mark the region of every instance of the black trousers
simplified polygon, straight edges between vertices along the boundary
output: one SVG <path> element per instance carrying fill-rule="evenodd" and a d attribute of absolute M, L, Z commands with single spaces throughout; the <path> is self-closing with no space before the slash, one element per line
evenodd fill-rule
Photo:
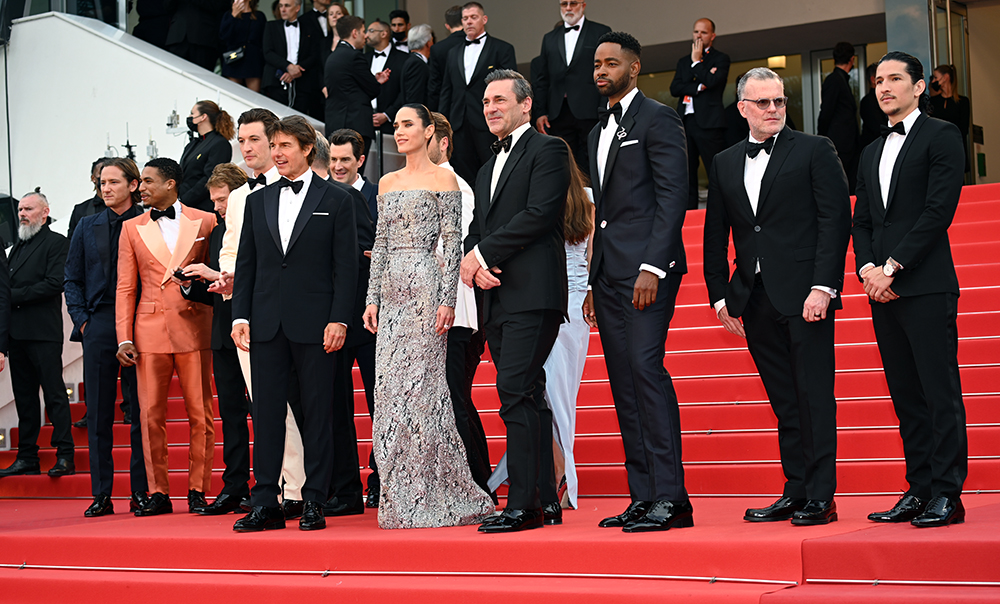
<path fill-rule="evenodd" d="M 836 488 L 836 403 L 834 395 L 835 358 L 834 353 L 834 311 L 828 311 L 826 320 L 808 323 L 800 316 L 784 316 L 772 306 L 759 275 L 742 318 L 748 347 L 760 375 L 773 410 L 778 420 L 778 436 L 782 467 L 786 480 L 783 491 L 785 497 L 832 501 Z"/>
<path fill-rule="evenodd" d="M 263 89 L 264 94 L 277 102 L 290 107 L 304 114 L 310 115 L 315 108 L 312 104 L 314 101 L 311 95 L 308 87 L 303 87 L 297 79 L 286 85 L 280 82 L 276 84 L 270 85 Z M 321 122 L 326 117 L 322 112 L 318 118 Z M 266 65 L 264 69 L 269 69 Z"/>
<path fill-rule="evenodd" d="M 334 379 L 334 397 L 333 428 L 334 442 L 334 464 L 329 495 L 348 500 L 362 497 L 363 489 L 360 477 L 360 464 L 357 443 L 357 435 L 354 417 L 354 386 L 352 376 L 352 369 L 356 360 L 360 370 L 369 412 L 372 416 L 374 409 L 375 356 L 375 341 L 357 347 L 345 348 L 339 351 L 336 371 Z M 377 490 L 379 486 L 379 479 L 373 456 L 368 460 L 373 473 L 368 478 L 368 486 Z"/>
<path fill-rule="evenodd" d="M 592 289 L 602 345 L 623 442 L 630 495 L 633 501 L 688 501 L 688 495 L 684 485 L 684 472 L 681 460 L 681 440 L 678 402 L 671 378 L 664 366 L 665 342 L 682 276 L 673 272 L 660 281 L 656 302 L 640 312 L 633 307 L 631 294 L 627 295 L 612 287 L 602 271 Z"/>
<path fill-rule="evenodd" d="M 598 119 L 579 119 L 575 117 L 570 109 L 567 99 L 564 97 L 558 117 L 549 120 L 550 126 L 548 134 L 561 138 L 569 145 L 579 169 L 590 178 L 589 154 L 587 146 L 589 134 L 598 123 Z"/>
<path fill-rule="evenodd" d="M 472 396 L 473 381 L 485 347 L 485 336 L 482 330 L 474 331 L 470 328 L 454 326 L 448 331 L 446 363 L 446 374 L 453 405 L 457 428 L 466 450 L 466 455 L 473 479 L 485 492 L 492 493 L 487 485 L 491 470 L 487 438 Z"/>
<path fill-rule="evenodd" d="M 563 316 L 558 311 L 546 310 L 512 313 L 505 312 L 497 297 L 493 297 L 485 324 L 486 336 L 497 372 L 496 383 L 501 405 L 499 414 L 506 427 L 509 477 L 508 506 L 513 509 L 538 509 L 542 505 L 558 501 L 552 457 L 552 416 L 544 400 L 545 380 L 544 364 L 556 339 Z"/>
<path fill-rule="evenodd" d="M 66 389 L 62 374 L 62 342 L 21 340 L 10 337 L 9 342 L 10 376 L 18 418 L 19 438 L 17 459 L 34 464 L 39 462 L 37 441 L 42 423 L 38 394 L 41 386 L 46 414 L 53 425 L 51 445 L 56 448 L 56 458 L 74 460 L 74 445 L 71 433 L 71 417 Z"/>
<path fill-rule="evenodd" d="M 115 307 L 110 304 L 100 304 L 87 322 L 83 335 L 85 397 L 87 404 L 87 418 L 88 442 L 92 495 L 112 495 L 114 474 L 113 451 L 114 440 L 113 429 L 115 406 L 120 375 L 123 398 L 132 401 L 138 401 L 135 367 L 122 367 L 116 357 L 118 348 L 115 321 Z M 130 492 L 144 492 L 148 490 L 142 443 L 140 415 L 136 402 L 130 430 Z"/>
<path fill-rule="evenodd" d="M 236 349 L 224 348 L 212 350 L 215 383 L 223 435 L 223 462 L 225 467 L 222 475 L 223 487 L 220 493 L 241 498 L 249 496 L 250 462 L 249 431 L 247 419 L 250 409 L 250 402 L 247 397 L 247 390 Z"/>
<path fill-rule="evenodd" d="M 699 156 L 704 163 L 707 174 L 715 155 L 725 149 L 725 128 L 714 128 L 704 129 L 698 126 L 696 116 L 693 114 L 683 116 L 683 122 L 686 134 L 689 175 L 689 209 L 698 209 L 698 178 Z"/>
<path fill-rule="evenodd" d="M 302 344 L 289 341 L 279 325 L 277 334 L 270 341 L 253 343 L 254 350 L 251 356 L 251 372 L 254 389 L 253 395 L 254 441 L 253 464 L 256 483 L 251 492 L 252 506 L 277 506 L 285 437 L 285 422 L 289 393 L 289 382 L 293 368 L 297 378 L 303 420 L 299 424 L 303 443 L 306 480 L 302 490 L 303 500 L 321 502 L 326 500 L 334 459 L 332 426 L 333 394 L 333 380 L 329 378 L 335 371 L 337 353 L 326 353 L 321 344 Z"/>
<path fill-rule="evenodd" d="M 471 187 L 475 188 L 475 182 L 479 170 L 492 156 L 490 145 L 498 138 L 488 130 L 477 130 L 466 123 L 460 128 L 453 131 L 454 151 L 451 162 L 457 174 L 467 181 Z"/>
<path fill-rule="evenodd" d="M 911 297 L 902 297 L 889 303 L 872 305 L 873 323 L 888 386 L 900 427 L 906 463 L 906 478 L 909 484 L 908 493 L 925 499 L 940 496 L 959 498 L 968 472 L 968 442 L 957 355 L 957 295 L 949 292 Z"/>

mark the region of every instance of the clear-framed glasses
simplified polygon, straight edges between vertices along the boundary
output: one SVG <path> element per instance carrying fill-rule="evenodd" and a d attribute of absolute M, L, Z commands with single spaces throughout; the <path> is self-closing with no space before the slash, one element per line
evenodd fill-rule
<path fill-rule="evenodd" d="M 753 103 L 762 111 L 767 110 L 773 102 L 776 109 L 781 109 L 787 106 L 788 96 L 784 96 L 771 99 L 764 98 L 760 99 L 743 99 L 744 102 Z"/>

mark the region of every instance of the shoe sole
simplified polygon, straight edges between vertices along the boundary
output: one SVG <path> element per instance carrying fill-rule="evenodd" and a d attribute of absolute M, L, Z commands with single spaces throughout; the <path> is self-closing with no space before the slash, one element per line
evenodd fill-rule
<path fill-rule="evenodd" d="M 299 525 L 299 529 L 303 531 L 308 531 L 321 530 L 327 528 L 325 523 L 321 525 L 307 526 Z"/>
<path fill-rule="evenodd" d="M 793 514 L 788 514 L 788 515 L 773 517 L 763 518 L 746 515 L 743 517 L 744 521 L 757 523 L 774 522 L 786 521 L 790 520 L 793 516 Z"/>
<path fill-rule="evenodd" d="M 90 514 L 84 513 L 84 517 L 91 518 L 101 517 L 104 516 L 109 515 L 113 515 L 115 511 L 111 510 L 107 510 L 109 511 L 105 511 L 98 514 Z"/>
<path fill-rule="evenodd" d="M 829 517 L 824 519 L 798 519 L 792 518 L 791 523 L 792 525 L 803 526 L 825 525 L 838 520 L 838 515 L 835 513 Z"/>
<path fill-rule="evenodd" d="M 279 524 L 281 525 L 275 524 L 257 528 L 238 528 L 234 527 L 234 532 L 260 532 L 270 530 L 286 529 L 285 522 Z"/>
<path fill-rule="evenodd" d="M 930 524 L 915 524 L 911 522 L 911 525 L 917 528 L 933 528 L 946 526 L 951 525 L 963 524 L 965 522 L 964 518 L 959 520 L 951 520 L 947 522 Z"/>
<path fill-rule="evenodd" d="M 680 518 L 664 526 L 637 528 L 630 529 L 627 525 L 622 528 L 622 532 L 631 533 L 664 531 L 676 528 L 689 528 L 694 526 L 693 517 L 689 516 Z"/>
<path fill-rule="evenodd" d="M 559 519 L 545 519 L 544 522 L 545 525 L 560 525 L 564 522 L 563 521 L 560 517 Z"/>

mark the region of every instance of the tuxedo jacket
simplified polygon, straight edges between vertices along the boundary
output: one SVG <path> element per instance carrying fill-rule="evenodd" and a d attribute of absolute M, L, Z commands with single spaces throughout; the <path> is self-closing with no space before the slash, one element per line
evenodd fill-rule
<path fill-rule="evenodd" d="M 497 158 L 491 158 L 478 172 L 475 191 L 475 213 L 464 245 L 467 253 L 477 245 L 486 264 L 501 269 L 499 287 L 485 291 L 485 314 L 495 296 L 508 313 L 543 310 L 556 310 L 566 316 L 568 295 L 563 219 L 570 174 L 569 155 L 564 142 L 560 139 L 541 134 L 529 127 L 512 148 L 499 177 L 494 194 L 490 199 L 491 176 Z"/>
<path fill-rule="evenodd" d="M 839 68 L 835 68 L 824 81 L 821 90 L 821 104 L 817 127 L 817 134 L 831 138 L 846 167 L 848 158 L 853 156 L 857 151 L 859 132 L 857 117 L 857 104 L 850 86 L 848 73 Z"/>
<path fill-rule="evenodd" d="M 232 324 L 232 300 L 227 300 L 220 294 L 213 293 L 208 291 L 209 282 L 193 279 L 189 292 L 181 291 L 185 299 L 212 306 L 211 341 L 212 350 L 235 349 L 235 344 L 231 338 Z M 205 264 L 213 270 L 219 271 L 219 257 L 226 229 L 226 223 L 222 220 L 212 231 L 210 238 L 208 260 Z"/>
<path fill-rule="evenodd" d="M 384 134 L 392 135 L 394 131 L 392 124 L 396 113 L 404 104 L 402 87 L 403 67 L 409 58 L 408 53 L 398 50 L 390 44 L 386 49 L 387 55 L 384 69 L 390 69 L 390 75 L 385 84 L 380 85 L 379 92 L 376 98 L 376 109 L 372 113 L 385 113 L 389 119 L 379 130 Z M 374 52 L 364 54 L 370 72 L 372 63 L 374 59 Z"/>
<path fill-rule="evenodd" d="M 566 63 L 565 28 L 562 24 L 543 36 L 538 73 L 533 72 L 535 108 L 532 114 L 538 116 L 547 115 L 550 121 L 559 117 L 564 97 L 574 118 L 582 120 L 597 120 L 597 109 L 601 101 L 593 77 L 593 66 L 598 38 L 612 30 L 608 26 L 584 18 L 570 64 Z"/>
<path fill-rule="evenodd" d="M 863 97 L 859 105 L 859 111 L 862 121 L 862 129 L 859 141 L 859 146 L 862 150 L 881 136 L 881 126 L 888 124 L 887 118 L 885 114 L 879 106 L 877 98 L 873 88 Z"/>
<path fill-rule="evenodd" d="M 166 12 L 171 15 L 164 44 L 169 45 L 187 42 L 191 44 L 212 47 L 218 47 L 220 43 L 219 38 L 219 29 L 223 13 L 230 9 L 231 3 L 226 0 L 166 0 L 165 5 Z"/>
<path fill-rule="evenodd" d="M 50 230 L 49 225 L 43 225 L 38 233 L 28 241 L 17 241 L 11 250 L 9 261 L 10 303 L 11 320 L 8 335 L 13 339 L 55 342 L 63 342 L 62 309 L 62 298 L 64 271 L 68 242 L 65 237 Z"/>
<path fill-rule="evenodd" d="M 328 94 L 325 105 L 325 125 L 327 133 L 347 127 L 370 139 L 374 138 L 375 130 L 372 120 L 371 100 L 378 96 L 381 86 L 370 71 L 369 64 L 362 53 L 346 42 L 342 40 L 326 60 L 324 80 Z"/>
<path fill-rule="evenodd" d="M 417 53 L 411 52 L 403 65 L 401 83 L 403 104 L 417 103 L 427 105 L 427 90 L 429 74 L 429 64 Z"/>
<path fill-rule="evenodd" d="M 207 263 L 210 235 L 216 224 L 215 215 L 182 205 L 179 220 L 179 232 L 173 253 L 169 251 L 158 226 L 148 212 L 123 223 L 119 246 L 118 275 L 116 305 L 116 331 L 119 342 L 132 341 L 139 353 L 174 354 L 210 349 L 212 307 L 186 300 L 183 296 L 180 287 L 171 280 L 174 268 L 194 263 Z"/>
<path fill-rule="evenodd" d="M 295 81 L 300 94 L 317 91 L 323 86 L 323 66 L 321 60 L 321 45 L 326 43 L 321 31 L 315 21 L 303 21 L 297 20 L 300 34 L 297 64 L 304 69 L 303 75 Z M 279 19 L 266 22 L 263 41 L 264 69 L 262 80 L 262 89 L 274 86 L 281 86 L 280 77 L 288 68 L 287 53 L 288 49 L 284 31 L 285 22 Z"/>
<path fill-rule="evenodd" d="M 685 55 L 678 60 L 675 76 L 670 85 L 670 93 L 678 98 L 677 111 L 683 116 L 685 109 L 683 100 L 686 95 L 693 98 L 695 120 L 700 128 L 725 128 L 725 121 L 723 95 L 727 83 L 730 66 L 730 59 L 728 55 L 711 47 L 704 52 L 702 61 L 692 67 L 690 55 Z M 699 85 L 704 85 L 706 89 L 699 91 Z"/>
<path fill-rule="evenodd" d="M 960 294 L 947 232 L 956 211 L 963 183 L 965 158 L 960 130 L 952 124 L 922 114 L 918 117 L 904 142 L 892 171 L 887 205 L 883 205 L 878 169 L 885 141 L 882 137 L 864 149 L 860 158 L 852 235 L 857 271 L 869 262 L 878 267 L 891 257 L 904 267 L 895 277 L 892 286 L 894 292 L 903 297 L 942 292 Z"/>
<path fill-rule="evenodd" d="M 8 355 L 9 341 L 9 329 L 11 318 L 11 295 L 9 270 L 5 250 L 0 249 L 0 354 Z"/>
<path fill-rule="evenodd" d="M 760 274 L 772 306 L 785 316 L 799 316 L 813 285 L 826 286 L 842 293 L 846 251 L 850 233 L 850 202 L 847 180 L 832 143 L 826 138 L 794 131 L 786 126 L 778 135 L 762 179 L 756 216 L 753 211 L 743 182 L 747 142 L 740 142 L 716 155 L 711 168 L 708 206 L 704 231 L 704 272 L 711 305 L 725 297 L 728 313 L 735 317 L 742 316 L 754 285 L 756 265 L 760 263 Z M 735 248 L 735 270 L 730 278 L 727 247 L 731 231 Z M 839 294 L 830 301 L 830 309 L 842 308 Z"/>
<path fill-rule="evenodd" d="M 368 201 L 362 193 L 350 186 L 331 179 L 327 181 L 336 189 L 346 192 L 351 198 L 354 206 L 354 210 L 358 249 L 358 278 L 352 320 L 348 325 L 348 332 L 344 347 L 351 348 L 363 345 L 375 341 L 376 336 L 364 328 L 363 319 L 363 314 L 366 308 L 366 298 L 370 276 L 371 259 L 365 256 L 364 252 L 373 250 L 375 234 L 375 225 L 369 210 Z"/>
<path fill-rule="evenodd" d="M 460 30 L 452 33 L 444 39 L 435 43 L 431 48 L 428 66 L 427 98 L 428 102 L 428 108 L 434 111 L 441 111 L 440 100 L 441 88 L 449 52 L 458 45 L 464 48 L 465 32 Z"/>
<path fill-rule="evenodd" d="M 630 298 L 642 264 L 648 264 L 667 272 L 687 273 L 687 268 L 681 232 L 687 207 L 688 183 L 686 140 L 680 118 L 674 110 L 638 92 L 625 112 L 609 150 L 603 182 L 598 179 L 598 145 L 602 126 L 597 124 L 588 137 L 588 149 L 596 209 L 596 223 L 590 277 L 592 285 L 602 269 L 610 285 Z"/>
<path fill-rule="evenodd" d="M 182 170 L 182 181 L 178 185 L 178 194 L 183 204 L 208 212 L 212 212 L 214 207 L 210 199 L 206 184 L 214 169 L 218 164 L 230 162 L 232 158 L 232 144 L 216 131 L 211 131 L 203 137 L 196 137 L 189 142 L 182 153 L 179 164 Z"/>
<path fill-rule="evenodd" d="M 439 111 L 447 116 L 454 131 L 466 126 L 481 131 L 489 131 L 483 113 L 483 99 L 486 87 L 485 78 L 491 72 L 498 69 L 517 69 L 514 47 L 508 43 L 491 35 L 487 35 L 480 43 L 484 46 L 471 78 L 467 85 L 464 61 L 465 43 L 453 47 L 447 56 L 442 81 L 439 105 Z"/>
<path fill-rule="evenodd" d="M 71 341 L 82 342 L 81 326 L 88 322 L 105 294 L 109 283 L 117 283 L 117 272 L 112 275 L 111 224 L 113 211 L 106 208 L 104 212 L 84 218 L 80 223 L 70 242 L 69 251 L 65 265 L 65 273 L 64 288 L 67 310 L 73 322 L 73 329 L 70 337 Z M 140 206 L 134 204 L 122 214 L 121 219 L 126 220 L 139 216 L 144 212 Z"/>
<path fill-rule="evenodd" d="M 251 340 L 265 342 L 274 338 L 280 326 L 288 340 L 301 344 L 322 344 L 326 324 L 337 322 L 350 326 L 355 301 L 358 273 L 358 253 L 354 204 L 349 194 L 332 186 L 314 173 L 293 228 L 286 252 L 282 250 L 278 221 L 279 187 L 276 183 L 256 190 L 247 199 L 236 265 L 233 301 L 233 319 L 249 320 Z"/>
<path fill-rule="evenodd" d="M 378 214 L 377 209 L 377 199 L 378 187 L 370 181 L 365 179 L 360 192 L 364 196 L 367 201 L 368 206 L 373 225 L 377 225 Z"/>

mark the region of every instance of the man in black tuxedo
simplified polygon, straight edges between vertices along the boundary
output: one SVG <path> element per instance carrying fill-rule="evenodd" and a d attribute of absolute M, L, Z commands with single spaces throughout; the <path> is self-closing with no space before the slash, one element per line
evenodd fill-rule
<path fill-rule="evenodd" d="M 123 398 L 137 401 L 136 367 L 123 367 L 116 358 L 118 348 L 115 315 L 117 285 L 118 245 L 123 222 L 142 214 L 139 191 L 140 173 L 134 161 L 126 158 L 106 159 L 100 174 L 101 191 L 106 202 L 106 211 L 83 219 L 71 240 L 65 268 L 64 290 L 67 310 L 74 324 L 70 340 L 82 342 L 84 353 L 84 375 L 88 422 L 88 441 L 93 502 L 83 514 L 88 518 L 114 513 L 111 499 L 114 476 L 113 447 L 114 409 L 120 375 Z M 143 451 L 139 412 L 131 417 L 130 508 L 133 512 L 144 504 L 148 487 Z"/>
<path fill-rule="evenodd" d="M 337 32 L 341 39 L 337 47 L 327 59 L 324 71 L 324 80 L 327 91 L 325 111 L 325 127 L 327 132 L 348 128 L 358 131 L 365 140 L 364 156 L 368 153 L 375 131 L 371 101 L 379 95 L 381 84 L 387 81 L 389 76 L 384 71 L 375 76 L 371 72 L 368 62 L 360 51 L 365 42 L 364 21 L 356 16 L 344 16 L 339 19 L 336 26 Z"/>
<path fill-rule="evenodd" d="M 599 37 L 612 30 L 608 26 L 586 19 L 584 15 L 586 3 L 573 0 L 562 0 L 559 4 L 564 25 L 558 26 L 543 37 L 538 71 L 532 70 L 537 102 L 534 107 L 535 125 L 540 132 L 563 138 L 568 143 L 583 174 L 589 174 L 590 164 L 587 154 L 587 137 L 597 123 L 597 109 L 601 99 L 593 82 L 593 58 Z"/>
<path fill-rule="evenodd" d="M 303 531 L 326 528 L 322 504 L 326 501 L 333 467 L 333 381 L 337 360 L 336 351 L 342 347 L 353 316 L 358 272 L 357 241 L 353 201 L 347 193 L 337 190 L 310 170 L 316 132 L 304 117 L 292 116 L 279 121 L 269 129 L 272 157 L 283 179 L 248 196 L 234 279 L 232 336 L 238 347 L 248 351 L 252 340 L 251 366 L 255 441 L 253 455 L 255 484 L 251 492 L 251 512 L 233 526 L 239 532 L 284 528 L 285 517 L 278 503 L 290 371 L 294 368 L 298 380 L 303 416 L 302 435 L 306 481 L 302 489 L 304 504 L 299 526 Z"/>
<path fill-rule="evenodd" d="M 857 114 L 857 103 L 850 85 L 850 73 L 854 66 L 855 52 L 853 45 L 847 42 L 839 42 L 833 50 L 834 69 L 824 80 L 821 90 L 821 103 L 817 127 L 817 134 L 828 137 L 833 142 L 844 169 L 847 174 L 851 193 L 854 194 L 858 163 L 859 137 Z"/>
<path fill-rule="evenodd" d="M 330 37 L 329 24 L 327 18 L 327 12 L 332 0 L 312 0 L 312 9 L 303 13 L 299 20 L 304 24 L 308 24 L 308 26 L 317 28 L 325 41 Z"/>
<path fill-rule="evenodd" d="M 433 111 L 440 111 L 440 99 L 441 87 L 448 53 L 454 48 L 463 44 L 465 34 L 462 22 L 463 5 L 454 5 L 445 11 L 445 25 L 449 35 L 442 40 L 436 42 L 430 52 L 427 88 L 427 106 Z"/>
<path fill-rule="evenodd" d="M 410 30 L 408 36 L 408 46 L 410 50 L 407 60 L 403 65 L 401 83 L 403 104 L 427 104 L 427 86 L 429 75 L 429 62 L 434 45 L 433 32 L 430 26 L 425 24 L 420 24 Z"/>
<path fill-rule="evenodd" d="M 378 95 L 371 102 L 373 127 L 383 134 L 392 135 L 394 130 L 392 124 L 396 112 L 403 104 L 403 97 L 401 85 L 403 66 L 408 58 L 408 54 L 392 46 L 389 25 L 381 20 L 376 20 L 369 25 L 366 36 L 366 45 L 373 51 L 365 54 L 369 69 L 373 76 L 388 70 L 388 78 L 380 87 Z"/>
<path fill-rule="evenodd" d="M 781 77 L 764 67 L 750 70 L 738 84 L 739 108 L 749 125 L 751 138 L 717 155 L 710 174 L 710 191 L 704 233 L 704 268 L 709 300 L 726 330 L 745 338 L 777 419 L 782 468 L 786 478 L 782 497 L 769 507 L 747 510 L 743 519 L 754 523 L 787 520 L 800 525 L 826 524 L 837 519 L 834 497 L 836 486 L 836 402 L 834 396 L 834 311 L 840 309 L 845 257 L 850 231 L 850 205 L 846 177 L 829 140 L 791 130 L 785 124 L 786 103 Z M 730 279 L 728 253 L 730 231 L 736 248 L 736 268 Z"/>
<path fill-rule="evenodd" d="M 230 8 L 231 3 L 227 0 L 165 0 L 166 12 L 170 14 L 170 20 L 164 43 L 166 50 L 207 70 L 213 71 L 221 53 L 219 30 L 223 13 Z"/>
<path fill-rule="evenodd" d="M 9 270 L 5 250 L 0 249 L 0 373 L 5 367 L 8 354 L 9 342 L 9 328 L 11 317 L 11 295 Z"/>
<path fill-rule="evenodd" d="M 663 365 L 665 341 L 681 279 L 687 269 L 681 233 L 687 200 L 685 140 L 681 121 L 674 110 L 642 94 L 636 87 L 640 69 L 641 44 L 628 33 L 612 32 L 600 37 L 596 53 L 594 77 L 599 93 L 608 99 L 597 127 L 591 132 L 588 145 L 596 209 L 596 228 L 590 272 L 591 292 L 584 301 L 584 316 L 590 325 L 599 327 L 625 452 L 631 503 L 623 513 L 600 521 L 600 527 L 620 527 L 627 533 L 693 526 L 693 513 L 684 484 L 678 405 L 671 379 Z"/>
<path fill-rule="evenodd" d="M 468 182 L 473 183 L 480 168 L 492 155 L 490 147 L 495 138 L 483 116 L 482 105 L 486 87 L 485 78 L 491 72 L 498 69 L 517 69 L 514 46 L 486 33 L 485 29 L 488 18 L 479 2 L 469 2 L 463 6 L 462 20 L 465 37 L 464 44 L 456 46 L 449 51 L 442 80 L 439 109 L 449 120 L 453 128 L 455 148 L 461 150 L 454 157 L 455 172 Z"/>
<path fill-rule="evenodd" d="M 923 69 L 917 58 L 902 52 L 888 52 L 878 64 L 875 90 L 889 123 L 882 138 L 868 146 L 861 155 L 852 235 L 858 273 L 871 300 L 872 319 L 888 386 L 900 425 L 909 487 L 893 509 L 868 515 L 875 522 L 910 522 L 916 527 L 931 527 L 963 522 L 966 514 L 960 498 L 968 469 L 968 442 L 957 355 L 957 303 L 960 291 L 947 232 L 956 211 L 963 182 L 964 160 L 961 132 L 950 123 L 928 117 Z"/>
<path fill-rule="evenodd" d="M 688 198 L 688 209 L 698 209 L 698 178 L 699 156 L 704 164 L 706 172 L 710 171 L 714 156 L 725 148 L 724 142 L 726 122 L 722 97 L 727 83 L 730 64 L 729 56 L 715 49 L 712 45 L 716 36 L 715 25 L 711 19 L 703 18 L 694 23 L 692 52 L 678 60 L 675 76 L 670 85 L 670 93 L 679 99 L 677 109 L 682 116 L 686 134 L 689 183 Z"/>
<path fill-rule="evenodd" d="M 66 238 L 50 230 L 48 225 L 49 207 L 46 197 L 37 190 L 22 197 L 18 205 L 18 240 L 11 250 L 9 264 L 11 315 L 9 334 L 9 353 L 11 369 L 11 383 L 18 417 L 19 439 L 17 458 L 11 466 L 0 470 L 0 477 L 21 474 L 36 474 L 40 472 L 37 440 L 42 423 L 38 395 L 41 386 L 46 413 L 53 426 L 51 445 L 56 448 L 56 463 L 47 473 L 54 477 L 75 474 L 74 443 L 70 433 L 71 417 L 62 371 L 63 326 L 62 321 L 62 296 L 67 244 Z"/>
<path fill-rule="evenodd" d="M 563 222 L 570 172 L 568 153 L 563 141 L 537 133 L 531 127 L 531 87 L 525 78 L 513 70 L 501 69 L 489 73 L 481 109 L 495 138 L 495 156 L 481 168 L 475 187 L 476 212 L 465 241 L 466 254 L 461 265 L 461 280 L 468 286 L 475 284 L 485 290 L 483 309 L 484 328 L 497 372 L 496 382 L 501 404 L 500 415 L 507 429 L 509 488 L 506 510 L 479 527 L 480 532 L 510 532 L 562 523 L 552 460 L 552 415 L 544 400 L 545 376 L 543 365 L 550 352 L 566 314 L 568 297 Z"/>
<path fill-rule="evenodd" d="M 283 19 L 266 22 L 264 33 L 263 50 L 265 64 L 262 79 L 262 92 L 275 101 L 318 119 L 323 118 L 320 90 L 322 86 L 323 68 L 321 61 L 321 45 L 326 41 L 315 22 L 298 20 L 298 12 L 301 4 L 301 0 L 279 0 L 279 9 Z"/>

